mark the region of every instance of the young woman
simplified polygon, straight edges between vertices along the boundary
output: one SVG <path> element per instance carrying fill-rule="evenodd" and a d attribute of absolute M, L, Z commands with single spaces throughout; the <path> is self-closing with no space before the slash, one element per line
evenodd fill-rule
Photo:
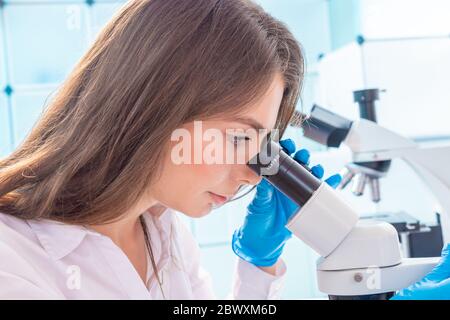
<path fill-rule="evenodd" d="M 222 133 L 225 147 L 245 150 L 250 137 L 229 134 L 227 129 L 280 129 L 280 137 L 288 124 L 298 100 L 303 78 L 303 58 L 300 47 L 285 25 L 262 10 L 260 6 L 245 0 L 139 0 L 128 2 L 111 20 L 59 89 L 26 139 L 14 152 L 0 161 L 0 298 L 48 299 L 202 299 L 215 298 L 209 276 L 200 266 L 198 246 L 188 229 L 177 218 L 178 213 L 195 218 L 208 214 L 212 208 L 229 200 L 244 185 L 258 185 L 256 195 L 248 208 L 244 225 L 233 235 L 232 248 L 238 257 L 231 297 L 261 299 L 278 297 L 286 267 L 279 255 L 291 233 L 283 226 L 296 209 L 293 203 L 250 170 L 244 163 L 175 163 L 172 152 L 178 143 L 171 138 L 178 129 L 195 136 L 196 122 L 201 121 L 202 130 L 215 129 Z M 303 151 L 293 157 L 307 165 L 308 155 Z M 282 146 L 291 153 L 296 150 L 289 139 Z M 312 170 L 320 178 L 323 173 L 319 165 Z M 245 151 L 246 161 L 258 152 Z"/>

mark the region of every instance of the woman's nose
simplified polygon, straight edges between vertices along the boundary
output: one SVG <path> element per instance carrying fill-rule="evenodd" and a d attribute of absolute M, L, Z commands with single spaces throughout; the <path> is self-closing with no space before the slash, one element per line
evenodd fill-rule
<path fill-rule="evenodd" d="M 240 165 L 239 175 L 238 179 L 239 179 L 241 183 L 252 185 L 258 184 L 261 180 L 263 178 L 252 170 L 246 165 Z"/>

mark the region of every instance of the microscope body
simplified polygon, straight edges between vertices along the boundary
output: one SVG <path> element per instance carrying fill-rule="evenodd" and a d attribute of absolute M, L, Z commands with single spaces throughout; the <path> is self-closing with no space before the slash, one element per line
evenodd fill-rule
<path fill-rule="evenodd" d="M 402 258 L 397 232 L 393 226 L 385 222 L 365 221 L 359 220 L 345 238 L 328 254 L 318 253 L 322 255 L 317 264 L 317 278 L 319 290 L 328 294 L 331 299 L 388 299 L 395 291 L 408 286 L 419 280 L 430 271 L 438 262 L 441 257 L 423 258 Z M 447 163 L 450 158 L 450 146 L 431 147 L 423 148 L 413 141 L 394 132 L 382 127 L 375 122 L 367 119 L 349 121 L 322 108 L 315 106 L 311 114 L 316 116 L 315 123 L 320 125 L 307 126 L 306 135 L 323 144 L 333 143 L 336 148 L 342 143 L 348 146 L 352 152 L 353 162 L 348 166 L 352 172 L 346 179 L 345 174 L 342 184 L 346 184 L 355 176 L 355 172 L 377 180 L 386 174 L 386 170 L 377 171 L 357 164 L 387 163 L 394 159 L 401 159 L 411 166 L 428 187 L 439 206 L 444 234 L 444 243 L 449 242 L 450 192 L 450 168 Z M 293 233 L 302 240 L 302 235 L 291 225 Z M 371 196 L 374 201 L 379 201 L 379 193 Z M 357 190 L 352 191 L 358 196 Z M 357 186 L 359 181 L 353 181 Z M 298 214 L 302 214 L 301 209 Z"/>
<path fill-rule="evenodd" d="M 388 222 L 360 220 L 359 214 L 352 209 L 333 188 L 317 179 L 306 169 L 281 150 L 276 157 L 268 156 L 266 168 L 273 169 L 281 164 L 279 173 L 263 176 L 300 206 L 299 211 L 292 215 L 286 226 L 292 233 L 318 253 L 321 257 L 317 262 L 317 278 L 319 290 L 329 295 L 330 299 L 388 299 L 398 290 L 407 287 L 425 276 L 439 261 L 441 257 L 421 258 L 406 258 L 402 256 L 397 230 Z M 354 163 L 374 163 L 388 161 L 398 158 L 405 160 L 425 182 L 441 206 L 442 222 L 443 230 L 449 231 L 448 222 L 448 215 L 450 211 L 450 168 L 445 161 L 450 158 L 450 146 L 435 148 L 421 148 L 413 141 L 380 126 L 375 122 L 365 119 L 348 121 L 317 106 L 320 117 L 315 122 L 314 129 L 304 136 L 320 137 L 316 141 L 329 141 L 334 140 L 333 144 L 344 143 L 352 150 Z M 262 165 L 249 165 L 254 171 L 261 175 Z M 274 149 L 281 148 L 272 142 Z M 367 171 L 368 176 L 374 172 Z"/>

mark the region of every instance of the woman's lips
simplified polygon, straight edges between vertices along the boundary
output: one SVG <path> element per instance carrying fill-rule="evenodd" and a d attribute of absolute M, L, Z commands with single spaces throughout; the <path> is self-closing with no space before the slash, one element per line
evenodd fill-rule
<path fill-rule="evenodd" d="M 229 198 L 210 192 L 209 192 L 212 198 L 217 205 L 219 205 L 225 203 L 228 199 Z"/>

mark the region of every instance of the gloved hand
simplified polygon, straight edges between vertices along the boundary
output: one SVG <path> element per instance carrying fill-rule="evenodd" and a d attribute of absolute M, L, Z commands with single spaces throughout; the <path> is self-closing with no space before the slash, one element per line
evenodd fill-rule
<path fill-rule="evenodd" d="M 421 280 L 410 286 L 397 292 L 390 300 L 450 300 L 450 258 L 449 254 L 450 248 L 450 244 L 448 244 L 442 251 L 442 256 L 441 260 L 437 266 Z"/>
<path fill-rule="evenodd" d="M 232 238 L 232 248 L 236 255 L 245 260 L 257 266 L 271 266 L 275 264 L 281 254 L 286 241 L 293 235 L 285 226 L 290 217 L 299 210 L 299 206 L 271 184 L 266 179 L 262 179 L 257 186 L 256 193 L 252 201 L 247 207 L 247 214 L 243 226 L 235 231 Z M 308 167 L 310 154 L 306 149 L 301 149 L 294 154 L 293 158 L 298 162 Z M 295 143 L 290 139 L 280 141 L 280 145 L 288 155 L 293 154 L 296 149 Z M 338 173 L 325 180 L 328 184 L 334 188 L 338 186 L 341 180 L 341 176 Z M 311 168 L 311 171 L 317 178 L 322 179 L 324 171 L 321 165 L 317 165 Z"/>

